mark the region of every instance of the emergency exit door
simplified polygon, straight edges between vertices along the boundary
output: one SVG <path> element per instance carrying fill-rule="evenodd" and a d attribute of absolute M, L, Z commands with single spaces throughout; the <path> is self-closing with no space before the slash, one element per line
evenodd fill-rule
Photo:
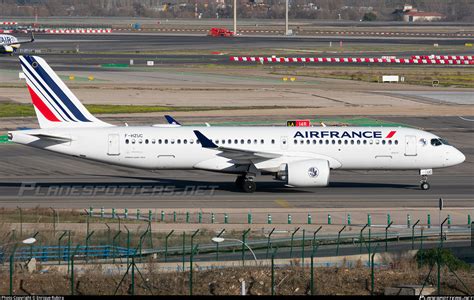
<path fill-rule="evenodd" d="M 120 153 L 120 143 L 119 134 L 109 134 L 108 137 L 108 150 L 107 154 L 110 155 L 119 155 Z"/>

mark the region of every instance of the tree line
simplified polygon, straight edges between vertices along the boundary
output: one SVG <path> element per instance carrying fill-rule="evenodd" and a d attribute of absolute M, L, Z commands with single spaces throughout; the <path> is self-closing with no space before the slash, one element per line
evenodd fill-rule
<path fill-rule="evenodd" d="M 0 0 L 0 16 L 36 16 L 42 17 L 57 16 L 101 16 L 169 18 L 196 18 L 196 12 L 203 18 L 231 18 L 233 11 L 233 0 Z M 446 17 L 446 21 L 461 21 L 472 22 L 474 18 L 474 0 L 289 0 L 290 6 L 289 14 L 291 19 L 326 19 L 361 20 L 369 15 L 370 19 L 385 20 L 393 20 L 397 17 L 392 13 L 397 9 L 401 9 L 406 4 L 411 4 L 420 11 L 443 13 Z M 284 18 L 285 10 L 285 0 L 237 0 L 238 6 L 238 14 L 240 18 L 256 18 L 279 19 Z"/>

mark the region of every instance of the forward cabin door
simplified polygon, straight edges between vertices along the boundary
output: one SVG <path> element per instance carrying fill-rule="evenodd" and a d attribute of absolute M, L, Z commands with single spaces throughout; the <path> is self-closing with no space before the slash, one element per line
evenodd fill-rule
<path fill-rule="evenodd" d="M 121 155 L 120 154 L 120 143 L 119 134 L 109 134 L 108 137 L 108 150 L 107 154 L 111 156 Z"/>
<path fill-rule="evenodd" d="M 417 151 L 416 136 L 406 136 L 405 139 L 405 155 L 408 156 L 415 156 L 417 155 Z"/>

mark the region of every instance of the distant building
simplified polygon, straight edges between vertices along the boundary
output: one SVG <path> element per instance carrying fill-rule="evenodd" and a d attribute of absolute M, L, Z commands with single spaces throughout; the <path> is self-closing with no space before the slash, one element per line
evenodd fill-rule
<path fill-rule="evenodd" d="M 424 22 L 438 21 L 444 19 L 445 17 L 443 14 L 434 12 L 428 12 L 412 11 L 408 11 L 410 12 L 405 12 L 403 15 L 403 21 L 408 22 L 421 22 L 426 21 Z"/>
<path fill-rule="evenodd" d="M 405 4 L 403 9 L 396 9 L 392 14 L 396 16 L 396 19 L 405 21 L 406 22 L 425 22 L 438 21 L 444 19 L 445 17 L 443 14 L 435 12 L 426 12 L 420 11 L 416 8 L 411 5 Z"/>

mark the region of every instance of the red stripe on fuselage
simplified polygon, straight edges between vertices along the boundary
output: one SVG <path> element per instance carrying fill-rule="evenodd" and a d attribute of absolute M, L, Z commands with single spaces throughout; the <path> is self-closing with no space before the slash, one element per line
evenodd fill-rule
<path fill-rule="evenodd" d="M 54 122 L 60 122 L 60 121 L 54 114 L 45 104 L 32 89 L 28 86 L 28 89 L 30 93 L 32 100 L 33 104 L 43 115 L 47 120 Z"/>
<path fill-rule="evenodd" d="M 390 133 L 385 137 L 387 138 L 391 138 L 395 135 L 396 131 L 390 131 Z"/>

